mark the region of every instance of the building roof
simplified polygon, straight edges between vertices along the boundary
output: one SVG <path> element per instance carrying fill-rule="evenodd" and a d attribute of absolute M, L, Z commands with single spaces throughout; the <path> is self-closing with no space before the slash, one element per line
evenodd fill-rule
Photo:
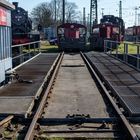
<path fill-rule="evenodd" d="M 0 6 L 4 7 L 11 10 L 16 8 L 15 7 L 15 6 L 8 2 L 9 1 L 4 0 L 0 0 Z"/>

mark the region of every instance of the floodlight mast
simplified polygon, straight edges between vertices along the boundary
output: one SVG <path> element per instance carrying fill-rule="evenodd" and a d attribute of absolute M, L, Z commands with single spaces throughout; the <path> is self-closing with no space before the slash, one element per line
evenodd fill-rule
<path fill-rule="evenodd" d="M 90 9 L 90 32 L 92 32 L 92 25 L 98 24 L 98 11 L 97 0 L 91 0 Z"/>

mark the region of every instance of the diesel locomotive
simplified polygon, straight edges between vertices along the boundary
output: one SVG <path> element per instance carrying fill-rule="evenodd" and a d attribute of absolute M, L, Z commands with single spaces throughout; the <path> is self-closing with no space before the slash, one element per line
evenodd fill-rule
<path fill-rule="evenodd" d="M 118 41 L 119 42 L 123 40 L 124 36 L 125 28 L 123 19 L 122 19 L 118 17 L 116 17 L 112 15 L 106 15 L 100 20 L 100 24 L 94 25 L 93 24 L 92 31 L 92 32 L 90 36 L 90 43 L 92 48 L 98 50 L 96 49 L 100 50 L 104 50 L 104 40 Z"/>
<path fill-rule="evenodd" d="M 86 36 L 87 30 L 86 26 L 82 25 L 83 24 L 71 23 L 65 23 L 57 27 L 58 46 L 60 50 L 73 50 L 71 51 L 80 50 L 84 50 L 86 45 Z"/>
<path fill-rule="evenodd" d="M 128 41 L 136 43 L 139 43 L 140 41 L 140 26 L 131 26 L 133 27 L 128 27 L 125 31 L 125 40 Z"/>

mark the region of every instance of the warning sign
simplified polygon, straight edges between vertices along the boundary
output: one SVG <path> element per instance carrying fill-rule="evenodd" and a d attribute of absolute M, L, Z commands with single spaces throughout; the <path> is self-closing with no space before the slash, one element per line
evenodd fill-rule
<path fill-rule="evenodd" d="M 7 24 L 7 13 L 6 9 L 5 9 L 1 7 L 0 8 L 0 25 L 6 26 Z"/>

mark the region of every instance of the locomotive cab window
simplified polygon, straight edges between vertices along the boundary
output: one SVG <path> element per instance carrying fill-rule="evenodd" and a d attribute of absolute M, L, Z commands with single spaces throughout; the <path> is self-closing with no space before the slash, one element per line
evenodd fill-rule
<path fill-rule="evenodd" d="M 107 33 L 108 35 L 107 30 L 107 28 L 103 27 L 101 28 L 100 29 L 100 37 L 104 38 L 108 36 Z"/>
<path fill-rule="evenodd" d="M 85 28 L 79 28 L 79 32 L 81 36 L 82 35 L 86 34 L 86 32 Z"/>
<path fill-rule="evenodd" d="M 113 34 L 119 34 L 119 27 L 113 27 Z"/>
<path fill-rule="evenodd" d="M 93 31 L 94 34 L 99 34 L 99 28 L 94 28 Z"/>
<path fill-rule="evenodd" d="M 62 35 L 63 33 L 64 35 L 64 28 L 59 28 L 58 30 L 58 34 Z"/>

